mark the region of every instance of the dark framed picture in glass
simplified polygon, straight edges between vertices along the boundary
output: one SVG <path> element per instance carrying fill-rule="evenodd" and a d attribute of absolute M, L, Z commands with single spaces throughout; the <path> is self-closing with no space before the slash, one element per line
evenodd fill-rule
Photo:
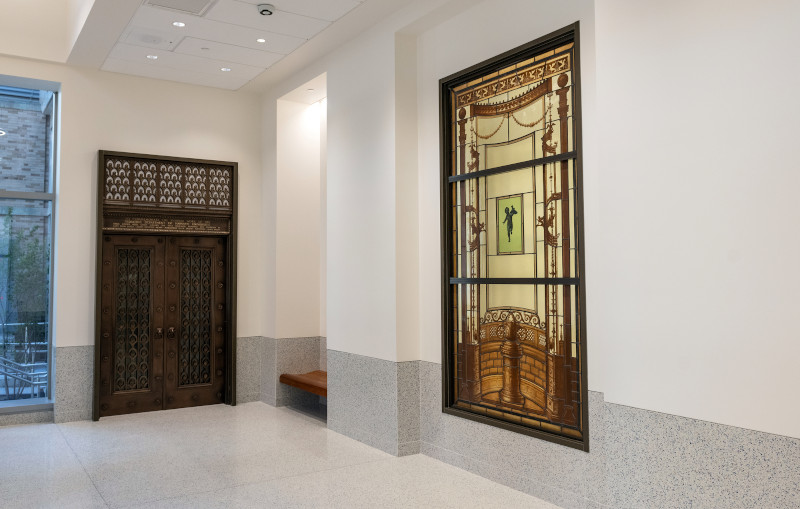
<path fill-rule="evenodd" d="M 583 244 L 579 54 L 579 27 L 577 23 L 440 80 L 442 220 L 443 411 L 588 451 L 588 425 Z"/>

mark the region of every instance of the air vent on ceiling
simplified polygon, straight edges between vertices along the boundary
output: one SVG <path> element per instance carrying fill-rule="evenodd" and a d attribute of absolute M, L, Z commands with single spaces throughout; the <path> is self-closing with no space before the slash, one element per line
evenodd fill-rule
<path fill-rule="evenodd" d="M 195 15 L 203 15 L 215 0 L 146 0 L 144 4 L 162 8 L 163 8 Z"/>

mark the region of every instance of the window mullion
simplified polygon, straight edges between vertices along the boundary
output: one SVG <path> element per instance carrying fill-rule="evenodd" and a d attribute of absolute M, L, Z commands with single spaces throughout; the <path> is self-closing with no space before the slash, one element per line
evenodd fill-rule
<path fill-rule="evenodd" d="M 54 193 L 33 192 L 19 191 L 10 191 L 0 190 L 0 199 L 16 199 L 27 200 L 50 201 L 54 201 L 55 197 Z"/>

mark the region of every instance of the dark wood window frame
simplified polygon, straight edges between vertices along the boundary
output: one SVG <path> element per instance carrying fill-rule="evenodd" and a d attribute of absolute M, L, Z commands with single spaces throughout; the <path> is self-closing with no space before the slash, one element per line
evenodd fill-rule
<path fill-rule="evenodd" d="M 442 301 L 442 352 L 443 412 L 586 451 L 589 447 L 585 284 L 582 164 L 579 22 L 439 80 L 440 122 L 441 185 Z M 574 288 L 578 299 L 576 314 L 577 321 L 579 372 L 578 378 L 580 401 L 580 437 L 568 436 L 543 426 L 537 428 L 504 420 L 497 412 L 478 412 L 456 406 L 456 353 L 454 325 L 454 289 L 463 284 L 555 284 Z M 453 261 L 453 201 L 451 189 L 453 183 L 517 169 L 569 160 L 574 164 L 576 194 L 574 212 L 577 229 L 575 241 L 577 245 L 577 274 L 560 278 L 463 278 L 456 274 Z M 454 88 L 568 43 L 574 43 L 572 69 L 573 105 L 573 150 L 555 155 L 511 165 L 463 174 L 453 174 L 454 152 L 457 143 L 454 126 L 455 113 L 451 96 Z"/>

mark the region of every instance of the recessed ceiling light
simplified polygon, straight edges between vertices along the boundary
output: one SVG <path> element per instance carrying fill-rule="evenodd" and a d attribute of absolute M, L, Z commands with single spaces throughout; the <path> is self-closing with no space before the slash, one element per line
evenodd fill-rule
<path fill-rule="evenodd" d="M 158 56 L 156 55 L 147 55 L 147 58 L 153 60 L 159 59 L 158 58 Z"/>
<path fill-rule="evenodd" d="M 0 136 L 2 136 L 6 135 L 6 131 L 2 130 L 0 130 Z"/>
<path fill-rule="evenodd" d="M 181 28 L 186 26 L 184 22 L 176 21 L 172 23 L 173 26 Z"/>
<path fill-rule="evenodd" d="M 224 67 L 220 69 L 221 71 L 225 72 L 229 72 L 232 70 L 229 68 Z"/>
<path fill-rule="evenodd" d="M 261 38 L 257 39 L 257 42 L 260 43 L 265 43 L 266 41 L 265 39 Z"/>

